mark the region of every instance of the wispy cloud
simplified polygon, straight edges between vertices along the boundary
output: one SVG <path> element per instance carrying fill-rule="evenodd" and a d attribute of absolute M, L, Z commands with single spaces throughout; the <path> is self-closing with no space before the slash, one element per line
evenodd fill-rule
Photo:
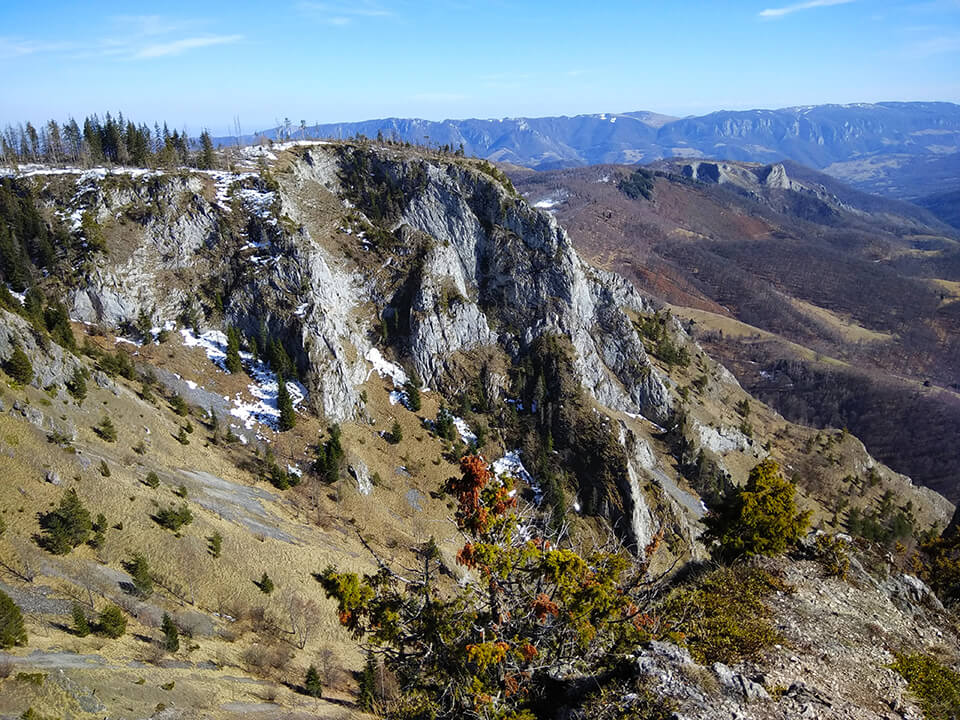
<path fill-rule="evenodd" d="M 157 15 L 126 15 L 107 18 L 106 23 L 109 35 L 82 41 L 60 41 L 28 39 L 20 37 L 0 37 L 0 59 L 47 55 L 60 56 L 72 60 L 101 59 L 126 60 L 145 60 L 176 56 L 192 50 L 236 43 L 245 39 L 243 35 L 202 33 L 202 26 L 208 23 L 198 20 L 169 18 Z"/>
<path fill-rule="evenodd" d="M 922 59 L 938 55 L 956 53 L 960 52 L 960 33 L 948 34 L 935 35 L 915 42 L 908 45 L 904 48 L 904 54 L 909 57 Z"/>
<path fill-rule="evenodd" d="M 67 51 L 78 47 L 74 42 L 42 42 L 10 37 L 0 37 L 0 59 L 7 59 L 38 54 Z"/>
<path fill-rule="evenodd" d="M 189 50 L 213 46 L 237 43 L 243 40 L 245 36 L 238 34 L 232 35 L 218 35 L 184 38 L 167 42 L 152 44 L 143 47 L 136 52 L 134 57 L 138 59 L 146 59 L 179 55 Z"/>
<path fill-rule="evenodd" d="M 395 15 L 392 11 L 375 2 L 368 0 L 354 3 L 328 2 L 316 2 L 305 0 L 297 3 L 296 7 L 299 12 L 317 21 L 336 26 L 345 26 L 359 19 L 385 18 Z"/>
<path fill-rule="evenodd" d="M 816 8 L 847 4 L 856 0 L 807 0 L 807 1 L 777 8 L 770 8 L 762 10 L 759 14 L 759 17 L 767 19 L 779 18 L 796 12 Z"/>

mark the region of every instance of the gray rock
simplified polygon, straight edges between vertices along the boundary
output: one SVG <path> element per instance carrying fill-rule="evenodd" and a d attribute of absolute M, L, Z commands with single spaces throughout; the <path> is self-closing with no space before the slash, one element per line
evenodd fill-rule
<path fill-rule="evenodd" d="M 722 686 L 742 696 L 744 700 L 749 701 L 770 699 L 769 694 L 761 683 L 756 682 L 733 670 L 723 663 L 715 662 L 712 668 Z"/>
<path fill-rule="evenodd" d="M 58 472 L 54 470 L 48 470 L 45 475 L 46 482 L 56 486 L 62 485 L 62 481 Z"/>
<path fill-rule="evenodd" d="M 349 474 L 356 480 L 358 492 L 363 495 L 368 495 L 372 493 L 373 489 L 373 484 L 370 478 L 368 469 L 365 463 L 359 458 L 353 458 L 348 467 Z"/>

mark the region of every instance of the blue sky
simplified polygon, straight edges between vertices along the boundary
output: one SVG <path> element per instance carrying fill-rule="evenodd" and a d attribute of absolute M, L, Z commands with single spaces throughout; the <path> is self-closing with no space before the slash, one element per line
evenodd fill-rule
<path fill-rule="evenodd" d="M 881 100 L 960 100 L 960 0 L 735 0 L 715 1 L 611 0 L 596 2 L 485 0 L 355 0 L 351 2 L 305 0 L 120 3 L 66 0 L 3 0 L 0 15 L 0 123 L 121 110 L 135 121 L 167 120 L 173 127 L 206 128 L 224 135 L 237 115 L 245 133 L 271 126 L 284 117 L 310 124 L 391 116 L 441 118 L 525 116 L 651 110 L 676 115 L 702 114 L 713 110 Z"/>

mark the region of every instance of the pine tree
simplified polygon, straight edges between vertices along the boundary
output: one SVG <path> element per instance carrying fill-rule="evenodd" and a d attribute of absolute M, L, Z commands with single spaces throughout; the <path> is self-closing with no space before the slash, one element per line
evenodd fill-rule
<path fill-rule="evenodd" d="M 178 651 L 180 646 L 179 637 L 179 631 L 176 625 L 168 614 L 164 613 L 163 615 L 161 628 L 164 635 L 164 639 L 163 643 L 164 649 L 168 652 L 174 653 Z"/>
<path fill-rule="evenodd" d="M 239 334 L 235 328 L 229 327 L 227 330 L 227 341 L 225 365 L 227 370 L 233 375 L 242 371 L 242 362 L 239 354 L 240 342 Z"/>
<path fill-rule="evenodd" d="M 707 543 L 712 543 L 714 555 L 723 560 L 730 560 L 745 556 L 761 555 L 774 556 L 781 554 L 802 537 L 808 528 L 811 511 L 798 512 L 795 501 L 795 487 L 781 475 L 779 466 L 772 458 L 761 462 L 751 470 L 747 484 L 731 493 L 704 520 L 707 530 L 702 536 Z"/>
<path fill-rule="evenodd" d="M 293 429 L 296 423 L 296 417 L 291 397 L 286 385 L 286 381 L 282 375 L 278 375 L 278 391 L 277 402 L 279 413 L 279 431 L 287 431 Z"/>
<path fill-rule="evenodd" d="M 116 428 L 109 417 L 105 415 L 102 419 L 99 425 L 94 428 L 95 432 L 104 440 L 108 442 L 116 442 L 118 434 Z"/>
<path fill-rule="evenodd" d="M 209 133 L 205 128 L 200 136 L 201 150 L 200 156 L 198 160 L 198 167 L 202 169 L 212 169 L 215 163 L 214 150 L 213 144 Z"/>
<path fill-rule="evenodd" d="M 421 410 L 420 382 L 419 378 L 414 373 L 409 380 L 404 385 L 404 390 L 407 396 L 407 406 L 411 411 L 416 412 Z"/>
<path fill-rule="evenodd" d="M 271 594 L 274 589 L 274 584 L 272 580 L 265 571 L 260 580 L 257 584 L 261 591 L 265 594 Z"/>
<path fill-rule="evenodd" d="M 398 421 L 394 420 L 389 436 L 389 440 L 392 444 L 396 444 L 400 442 L 403 437 L 402 433 L 402 429 Z"/>
<path fill-rule="evenodd" d="M 33 368 L 29 358 L 18 343 L 15 343 L 12 354 L 5 367 L 6 372 L 18 383 L 25 385 L 29 384 L 33 380 L 34 374 Z"/>
<path fill-rule="evenodd" d="M 92 530 L 92 523 L 89 511 L 84 507 L 74 488 L 65 492 L 57 509 L 41 516 L 40 525 L 44 533 L 40 541 L 41 545 L 52 553 L 60 555 L 66 554 L 87 540 Z"/>
<path fill-rule="evenodd" d="M 23 646 L 27 644 L 27 636 L 24 626 L 22 614 L 19 608 L 7 594 L 0 590 L 0 648 L 7 649 L 16 646 Z"/>
<path fill-rule="evenodd" d="M 360 678 L 358 692 L 358 703 L 361 709 L 370 712 L 374 711 L 374 705 L 376 701 L 376 683 L 377 663 L 375 657 L 372 652 L 368 651 L 365 664 Z"/>
<path fill-rule="evenodd" d="M 71 377 L 66 383 L 66 387 L 71 396 L 80 403 L 84 400 L 87 394 L 87 388 L 85 375 L 82 368 L 78 366 L 75 368 Z"/>
<path fill-rule="evenodd" d="M 127 565 L 127 569 L 131 576 L 135 592 L 138 597 L 145 599 L 151 596 L 153 592 L 153 580 L 146 557 L 139 553 L 135 553 L 132 559 Z"/>
<path fill-rule="evenodd" d="M 109 638 L 116 639 L 123 636 L 126 632 L 127 620 L 121 609 L 115 605 L 111 605 L 104 609 L 99 616 L 98 628 L 99 632 Z"/>
<path fill-rule="evenodd" d="M 311 664 L 308 669 L 305 677 L 304 688 L 305 694 L 311 697 L 318 698 L 322 697 L 322 683 L 318 672 L 315 666 Z"/>
<path fill-rule="evenodd" d="M 72 608 L 73 626 L 73 630 L 74 634 L 80 637 L 85 637 L 89 635 L 91 631 L 90 625 L 83 607 L 78 603 L 74 603 Z"/>

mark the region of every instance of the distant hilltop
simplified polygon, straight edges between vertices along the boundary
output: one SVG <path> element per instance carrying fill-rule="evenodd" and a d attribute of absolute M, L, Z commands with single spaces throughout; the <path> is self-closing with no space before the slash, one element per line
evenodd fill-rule
<path fill-rule="evenodd" d="M 564 117 L 443 120 L 389 118 L 347 123 L 312 125 L 289 123 L 247 136 L 214 138 L 216 144 L 251 143 L 259 139 L 385 137 L 417 144 L 463 148 L 466 154 L 543 170 L 607 163 L 647 163 L 668 157 L 703 158 L 769 163 L 788 159 L 828 173 L 864 191 L 907 199 L 960 188 L 960 105 L 943 102 L 886 102 L 874 104 L 818 105 L 768 110 L 720 111 L 701 116 L 678 118 L 650 112 L 602 113 Z"/>

